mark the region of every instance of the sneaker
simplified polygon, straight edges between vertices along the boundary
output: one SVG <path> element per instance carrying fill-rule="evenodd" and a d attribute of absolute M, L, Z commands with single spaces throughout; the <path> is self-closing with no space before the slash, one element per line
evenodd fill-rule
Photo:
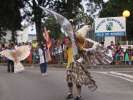
<path fill-rule="evenodd" d="M 73 94 L 67 94 L 69 95 L 65 98 L 68 99 L 72 99 L 73 98 Z"/>
<path fill-rule="evenodd" d="M 49 74 L 46 73 L 42 73 L 42 76 L 47 76 Z"/>
<path fill-rule="evenodd" d="M 45 74 L 42 74 L 43 77 Z"/>
<path fill-rule="evenodd" d="M 77 96 L 73 99 L 76 100 L 81 100 L 81 96 Z"/>
<path fill-rule="evenodd" d="M 43 74 L 46 76 L 49 74 L 47 72 Z"/>

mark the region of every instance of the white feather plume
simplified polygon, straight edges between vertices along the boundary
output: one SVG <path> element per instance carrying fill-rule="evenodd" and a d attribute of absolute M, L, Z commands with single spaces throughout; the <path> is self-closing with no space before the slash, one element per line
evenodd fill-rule
<path fill-rule="evenodd" d="M 84 25 L 83 27 L 79 29 L 76 33 L 76 37 L 77 36 L 85 38 L 86 34 L 88 33 L 91 28 L 91 26 L 89 25 Z"/>

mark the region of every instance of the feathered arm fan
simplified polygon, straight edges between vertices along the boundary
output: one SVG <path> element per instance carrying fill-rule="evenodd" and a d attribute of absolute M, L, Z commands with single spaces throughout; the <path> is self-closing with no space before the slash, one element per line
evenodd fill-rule
<path fill-rule="evenodd" d="M 21 46 L 16 48 L 13 50 L 11 50 L 7 49 L 0 52 L 1 55 L 4 56 L 9 59 L 13 61 L 14 63 L 14 72 L 19 72 L 23 70 L 24 70 L 24 68 L 22 64 L 19 62 L 25 59 L 29 56 L 30 52 L 30 48 L 29 45 L 24 45 L 26 46 Z"/>
<path fill-rule="evenodd" d="M 54 11 L 48 9 L 41 6 L 39 7 L 45 12 L 47 12 L 53 15 L 57 22 L 57 24 L 58 22 L 61 27 L 61 31 L 62 30 L 64 34 L 65 32 L 65 35 L 70 37 L 72 42 L 73 49 L 74 53 L 74 55 L 77 55 L 78 51 L 77 53 L 77 48 L 75 42 L 74 33 L 73 28 L 71 24 L 67 18 Z"/>
<path fill-rule="evenodd" d="M 107 64 L 111 63 L 113 59 L 112 59 L 111 55 L 110 57 L 109 55 L 106 48 L 105 48 L 99 43 L 95 41 L 90 39 L 91 38 L 86 38 L 87 33 L 88 33 L 91 28 L 90 26 L 86 25 L 84 26 L 76 32 L 76 40 L 77 40 L 76 42 L 78 46 L 82 52 L 82 54 L 80 58 L 81 59 L 78 59 L 79 62 L 83 62 L 81 61 L 86 60 L 86 62 L 89 62 L 89 64 Z"/>

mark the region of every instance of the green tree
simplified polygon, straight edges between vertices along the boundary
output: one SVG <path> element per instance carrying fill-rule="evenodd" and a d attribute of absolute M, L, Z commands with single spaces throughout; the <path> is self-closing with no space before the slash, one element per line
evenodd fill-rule
<path fill-rule="evenodd" d="M 0 36 L 3 36 L 3 31 L 7 30 L 7 29 L 12 31 L 12 41 L 16 42 L 15 41 L 15 32 L 16 30 L 21 28 L 21 18 L 19 10 L 20 7 L 22 7 L 21 3 L 17 0 L 0 0 Z"/>
<path fill-rule="evenodd" d="M 50 33 L 52 34 L 50 34 L 52 38 L 57 39 L 63 36 L 62 35 L 61 33 L 62 33 L 60 29 L 60 27 L 58 23 L 56 23 L 55 19 L 52 17 L 50 17 L 46 20 L 45 21 L 44 25 L 49 31 L 50 29 Z"/>
<path fill-rule="evenodd" d="M 45 17 L 47 18 L 45 13 L 43 12 L 42 11 L 39 7 L 40 6 L 52 8 L 53 10 L 59 13 L 60 13 L 69 19 L 72 18 L 73 18 L 77 15 L 75 14 L 78 13 L 78 10 L 77 10 L 80 5 L 80 1 L 82 0 L 68 0 L 67 4 L 65 1 L 66 0 L 54 0 L 56 1 L 50 0 L 23 0 L 24 5 L 28 4 L 29 6 L 32 10 L 31 12 L 29 11 L 27 11 L 25 10 L 26 13 L 24 17 L 26 16 L 34 16 L 31 19 L 31 21 L 34 21 L 36 25 L 37 39 L 40 44 L 42 40 L 43 42 L 42 29 L 42 19 L 46 20 L 45 19 Z M 57 27 L 51 27 L 56 29 L 55 33 L 56 32 L 58 32 L 58 27 L 57 29 L 58 25 L 56 25 Z M 23 7 L 26 8 L 27 8 L 27 6 Z M 54 22 L 53 20 L 53 24 L 55 24 Z M 27 17 L 29 18 L 31 17 Z"/>
<path fill-rule="evenodd" d="M 81 9 L 82 7 L 83 6 L 79 3 L 83 0 L 68 0 L 66 1 L 68 2 L 64 2 L 67 0 L 62 0 L 63 1 L 59 0 L 56 0 L 54 4 L 54 8 L 53 9 L 57 12 L 61 14 L 66 17 L 66 18 L 71 19 L 75 18 L 78 13 L 80 7 Z"/>

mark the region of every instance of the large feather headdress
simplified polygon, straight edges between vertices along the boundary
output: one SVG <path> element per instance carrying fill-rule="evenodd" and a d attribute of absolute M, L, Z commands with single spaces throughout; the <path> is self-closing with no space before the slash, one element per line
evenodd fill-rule
<path fill-rule="evenodd" d="M 87 61 L 88 59 L 89 64 L 108 64 L 112 62 L 112 57 L 110 56 L 109 55 L 106 51 L 107 51 L 106 48 L 105 48 L 102 46 L 97 42 L 93 40 L 90 40 L 92 39 L 86 37 L 87 33 L 89 33 L 89 31 L 91 28 L 90 26 L 86 25 L 84 26 L 77 31 L 76 34 L 77 43 L 81 50 L 82 50 L 86 51 L 86 55 L 83 57 L 86 57 Z M 81 62 L 81 58 L 77 61 Z"/>
<path fill-rule="evenodd" d="M 83 27 L 79 29 L 76 33 L 76 36 L 79 37 L 85 38 L 88 32 L 90 31 L 91 27 L 90 25 L 84 25 Z"/>
<path fill-rule="evenodd" d="M 93 47 L 99 43 L 95 41 L 94 41 L 91 39 L 86 37 L 87 35 L 88 34 L 89 34 L 90 29 L 91 31 L 91 26 L 89 25 L 85 25 L 82 27 L 78 30 L 77 29 L 76 36 L 77 43 L 81 50 L 81 48 L 89 48 Z"/>

